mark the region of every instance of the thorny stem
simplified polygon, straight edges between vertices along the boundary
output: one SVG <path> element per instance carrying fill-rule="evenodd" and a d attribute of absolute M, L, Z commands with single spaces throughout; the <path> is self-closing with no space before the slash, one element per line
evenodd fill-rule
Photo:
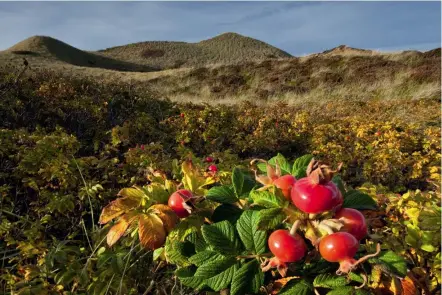
<path fill-rule="evenodd" d="M 300 220 L 296 220 L 293 224 L 290 230 L 290 235 L 295 236 L 296 234 L 296 232 L 301 223 L 301 221 Z"/>

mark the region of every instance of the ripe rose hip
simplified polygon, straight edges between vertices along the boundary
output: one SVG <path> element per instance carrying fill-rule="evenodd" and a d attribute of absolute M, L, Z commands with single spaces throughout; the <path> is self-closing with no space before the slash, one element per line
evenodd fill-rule
<path fill-rule="evenodd" d="M 270 250 L 280 262 L 284 263 L 295 262 L 301 260 L 304 256 L 307 250 L 306 244 L 299 234 L 291 235 L 288 230 L 275 230 L 270 236 L 268 242 L 269 248 Z"/>
<path fill-rule="evenodd" d="M 351 233 L 356 239 L 360 240 L 367 235 L 367 227 L 365 218 L 361 212 L 355 209 L 349 208 L 343 208 L 335 214 L 335 218 L 343 221 L 344 225 L 341 231 Z"/>
<path fill-rule="evenodd" d="M 338 272 L 347 273 L 353 269 L 356 264 L 356 260 L 353 258 L 358 250 L 359 246 L 358 240 L 352 235 L 346 232 L 338 232 L 325 236 L 327 237 L 322 238 L 319 244 L 319 251 L 322 257 L 326 260 L 330 262 L 340 262 L 340 267 Z"/>
<path fill-rule="evenodd" d="M 191 207 L 185 203 L 188 201 L 192 201 L 194 197 L 192 193 L 188 190 L 183 189 L 175 192 L 169 197 L 168 202 L 168 206 L 176 213 L 178 217 L 183 218 L 189 216 L 191 211 Z"/>
<path fill-rule="evenodd" d="M 205 160 L 208 164 L 209 163 L 213 162 L 213 158 L 209 156 L 208 157 L 207 156 Z"/>
<path fill-rule="evenodd" d="M 340 192 L 336 185 L 331 180 L 336 171 L 332 171 L 328 166 L 312 159 L 307 169 L 307 177 L 297 180 L 291 191 L 291 199 L 294 205 L 303 212 L 315 214 L 333 210 L 333 209 L 340 204 Z"/>
<path fill-rule="evenodd" d="M 216 165 L 210 165 L 208 168 L 209 171 L 215 173 L 219 170 L 218 169 Z"/>
<path fill-rule="evenodd" d="M 292 188 L 296 181 L 295 177 L 291 175 L 284 175 L 274 180 L 273 183 L 277 188 L 281 189 L 281 190 L 283 194 L 286 199 L 290 200 L 290 196 Z"/>
<path fill-rule="evenodd" d="M 300 224 L 300 221 L 295 221 L 290 231 L 284 230 L 277 230 L 273 232 L 270 236 L 268 240 L 268 245 L 270 250 L 274 256 L 270 259 L 267 259 L 261 266 L 263 272 L 270 270 L 272 268 L 276 267 L 281 276 L 285 278 L 288 268 L 286 263 L 296 262 L 302 259 L 305 255 L 307 251 L 307 247 L 302 237 L 296 234 L 297 229 Z"/>

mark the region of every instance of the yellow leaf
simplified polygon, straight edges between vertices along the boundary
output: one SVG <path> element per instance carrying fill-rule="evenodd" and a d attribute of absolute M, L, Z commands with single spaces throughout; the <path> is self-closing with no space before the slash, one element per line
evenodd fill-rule
<path fill-rule="evenodd" d="M 191 160 L 183 161 L 181 168 L 184 176 L 183 177 L 182 182 L 185 188 L 197 194 L 204 194 L 205 192 L 204 187 L 208 185 L 212 184 L 216 181 L 213 177 L 205 178 L 198 170 L 193 164 Z"/>
<path fill-rule="evenodd" d="M 167 233 L 171 231 L 175 226 L 178 223 L 179 219 L 175 212 L 168 206 L 166 205 L 161 204 L 157 204 L 150 207 L 153 211 L 161 220 Z"/>
<path fill-rule="evenodd" d="M 139 238 L 141 243 L 144 248 L 154 250 L 161 247 L 164 243 L 166 238 L 166 234 L 162 220 L 158 216 L 154 214 L 142 214 L 139 219 Z"/>
<path fill-rule="evenodd" d="M 107 235 L 107 243 L 109 247 L 113 246 L 124 234 L 126 231 L 129 225 L 136 219 L 137 215 L 136 213 L 128 213 L 130 214 L 123 215 L 118 222 L 118 223 L 113 226 L 109 231 Z"/>
<path fill-rule="evenodd" d="M 128 188 L 123 188 L 123 189 L 119 191 L 118 196 L 120 196 L 135 199 L 140 199 L 144 197 L 145 197 L 145 195 L 144 191 L 139 188 L 135 186 L 134 187 Z"/>
<path fill-rule="evenodd" d="M 129 197 L 125 197 L 123 198 L 119 198 L 113 201 L 105 207 L 104 207 L 100 216 L 99 223 L 101 224 L 105 224 L 126 212 L 139 206 L 140 202 L 140 200 Z"/>

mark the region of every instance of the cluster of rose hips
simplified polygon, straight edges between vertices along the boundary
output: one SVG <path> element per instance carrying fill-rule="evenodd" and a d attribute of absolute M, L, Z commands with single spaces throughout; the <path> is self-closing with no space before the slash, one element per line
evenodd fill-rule
<path fill-rule="evenodd" d="M 307 176 L 298 180 L 292 175 L 281 176 L 281 172 L 277 164 L 276 170 L 267 163 L 267 175 L 256 175 L 256 180 L 264 185 L 261 189 L 265 189 L 273 185 L 282 191 L 283 196 L 301 211 L 309 215 L 310 219 L 314 219 L 319 215 L 331 212 L 334 218 L 318 223 L 318 229 L 325 229 L 327 235 L 319 238 L 312 244 L 319 249 L 320 255 L 328 262 L 338 262 L 340 266 L 337 273 L 348 273 L 362 262 L 378 253 L 366 256 L 358 260 L 353 259 L 359 247 L 359 241 L 367 235 L 367 227 L 365 218 L 360 211 L 349 208 L 342 208 L 343 197 L 339 189 L 331 180 L 335 171 L 318 161 L 312 160 L 307 169 Z M 287 263 L 297 262 L 304 258 L 308 249 L 306 241 L 296 232 L 303 221 L 297 220 L 293 225 L 290 231 L 281 229 L 274 231 L 268 239 L 269 248 L 274 257 L 265 261 L 262 266 L 263 272 L 275 267 L 281 275 L 285 276 L 287 269 Z M 183 218 L 189 216 L 193 209 L 196 199 L 189 190 L 182 189 L 175 192 L 169 197 L 168 206 L 174 210 L 178 217 Z M 215 165 L 210 165 L 208 170 L 216 173 L 217 169 Z M 214 158 L 206 157 L 206 163 L 212 163 Z M 327 226 L 331 223 L 334 227 Z"/>
<path fill-rule="evenodd" d="M 327 226 L 327 222 L 319 223 L 319 229 L 326 228 L 327 235 L 315 241 L 314 246 L 318 247 L 320 255 L 327 261 L 340 263 L 338 274 L 349 272 L 361 263 L 374 255 L 368 255 L 358 260 L 353 259 L 359 247 L 359 241 L 367 235 L 367 227 L 365 218 L 361 212 L 355 209 L 347 208 L 342 208 L 343 197 L 337 186 L 331 181 L 334 173 L 328 166 L 312 159 L 307 170 L 307 176 L 298 180 L 291 175 L 279 176 L 280 172 L 274 170 L 268 165 L 268 176 L 257 176 L 257 180 L 266 185 L 272 184 L 281 190 L 283 195 L 289 200 L 301 211 L 308 214 L 312 219 L 321 214 L 332 212 L 333 218 L 329 222 L 338 226 L 339 231 L 334 233 L 333 228 Z M 263 271 L 276 267 L 283 277 L 287 270 L 287 263 L 300 261 L 306 254 L 307 246 L 303 238 L 296 233 L 301 222 L 296 220 L 290 231 L 281 229 L 273 232 L 270 236 L 268 242 L 269 247 L 274 256 L 263 264 Z"/>

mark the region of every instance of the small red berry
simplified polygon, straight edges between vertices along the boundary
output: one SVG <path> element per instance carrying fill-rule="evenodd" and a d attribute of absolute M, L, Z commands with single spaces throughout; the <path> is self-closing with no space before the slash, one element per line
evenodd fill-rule
<path fill-rule="evenodd" d="M 205 160 L 208 164 L 209 163 L 213 162 L 213 158 L 209 156 L 208 157 L 207 156 Z"/>
<path fill-rule="evenodd" d="M 145 150 L 145 145 L 141 145 L 140 148 L 141 150 Z"/>
<path fill-rule="evenodd" d="M 380 136 L 381 135 L 381 131 L 380 133 L 379 131 L 375 133 L 376 136 Z"/>
<path fill-rule="evenodd" d="M 175 192 L 169 197 L 168 202 L 168 206 L 176 213 L 178 217 L 183 218 L 184 218 L 190 215 L 191 207 L 185 203 L 188 201 L 192 201 L 194 197 L 191 191 L 183 189 Z"/>
<path fill-rule="evenodd" d="M 216 173 L 218 170 L 217 166 L 215 165 L 210 165 L 208 168 L 209 171 L 212 172 Z"/>
<path fill-rule="evenodd" d="M 183 114 L 182 112 L 180 115 L 181 118 L 184 118 L 185 116 L 184 112 Z"/>
<path fill-rule="evenodd" d="M 367 227 L 365 218 L 363 214 L 359 211 L 355 209 L 349 208 L 343 208 L 335 214 L 335 218 L 343 221 L 344 225 L 341 231 L 351 233 L 356 239 L 360 240 L 367 235 Z"/>

